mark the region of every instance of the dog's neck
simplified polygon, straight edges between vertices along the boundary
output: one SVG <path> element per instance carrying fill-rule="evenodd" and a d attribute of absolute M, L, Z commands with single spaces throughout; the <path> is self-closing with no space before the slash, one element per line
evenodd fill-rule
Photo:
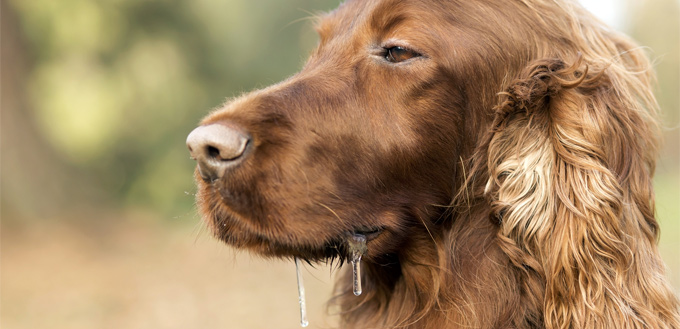
<path fill-rule="evenodd" d="M 518 276 L 508 275 L 509 261 L 496 242 L 496 227 L 483 216 L 468 213 L 457 218 L 449 224 L 446 235 L 430 235 L 426 229 L 412 231 L 402 253 L 387 255 L 381 260 L 363 263 L 364 293 L 357 297 L 352 294 L 350 272 L 339 279 L 336 289 L 337 297 L 332 301 L 340 306 L 342 328 L 442 328 L 442 323 L 447 323 L 446 328 L 530 327 L 540 322 L 538 309 L 529 304 L 519 305 L 519 300 L 525 289 Z"/>

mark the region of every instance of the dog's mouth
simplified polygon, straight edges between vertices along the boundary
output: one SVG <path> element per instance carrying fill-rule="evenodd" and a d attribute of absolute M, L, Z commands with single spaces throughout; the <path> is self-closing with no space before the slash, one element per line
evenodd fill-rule
<path fill-rule="evenodd" d="M 385 232 L 387 228 L 382 226 L 374 227 L 361 227 L 347 231 L 336 238 L 326 243 L 319 250 L 313 250 L 314 248 L 301 247 L 297 248 L 293 247 L 291 257 L 303 259 L 306 263 L 321 263 L 332 264 L 337 263 L 340 267 L 345 263 L 351 262 L 356 255 L 357 248 L 356 243 L 357 240 L 363 240 L 361 250 L 361 256 L 367 255 L 370 247 L 369 243 L 375 240 Z"/>
<path fill-rule="evenodd" d="M 331 259 L 331 263 L 336 257 L 339 261 L 340 265 L 346 262 L 351 262 L 357 257 L 357 250 L 361 250 L 360 252 L 361 256 L 367 255 L 370 242 L 378 238 L 387 228 L 382 226 L 378 226 L 376 227 L 360 227 L 346 233 L 336 240 L 325 246 L 326 249 L 330 248 L 337 252 L 322 260 L 327 262 Z M 357 245 L 357 241 L 361 241 L 361 246 Z"/>
<path fill-rule="evenodd" d="M 373 240 L 377 238 L 385 229 L 385 227 L 381 226 L 379 227 L 362 227 L 355 229 L 352 235 L 360 235 L 365 237 L 367 241 L 368 242 Z"/>

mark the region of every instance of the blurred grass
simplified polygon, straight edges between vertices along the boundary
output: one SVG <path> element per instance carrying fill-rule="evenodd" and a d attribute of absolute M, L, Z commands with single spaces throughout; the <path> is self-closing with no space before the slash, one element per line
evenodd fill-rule
<path fill-rule="evenodd" d="M 183 147 L 186 135 L 209 110 L 220 105 L 227 98 L 258 86 L 268 85 L 294 73 L 316 41 L 313 30 L 305 19 L 310 13 L 299 8 L 310 10 L 328 9 L 338 3 L 308 0 L 272 1 L 263 8 L 261 3 L 246 0 L 206 1 L 169 0 L 161 1 L 116 0 L 106 1 L 71 0 L 7 0 L 5 16 L 14 15 L 16 24 L 9 27 L 11 37 L 18 39 L 13 57 L 8 62 L 24 61 L 25 71 L 20 73 L 23 84 L 16 94 L 8 94 L 27 108 L 18 114 L 26 116 L 25 124 L 35 129 L 37 142 L 28 146 L 37 153 L 45 149 L 53 151 L 52 157 L 40 160 L 44 162 L 55 162 L 89 176 L 80 184 L 94 187 L 113 207 L 144 206 L 169 215 L 191 208 L 191 201 L 180 192 L 193 190 L 192 178 L 182 173 L 192 172 L 193 165 Z M 32 213 L 33 202 L 19 190 L 6 197 L 18 211 Z M 35 171 L 60 171 L 35 162 Z M 64 210 L 69 204 L 57 203 L 55 211 Z M 29 178 L 25 183 L 38 185 Z M 22 170 L 23 164 L 17 164 L 17 170 Z M 7 161 L 12 168 L 13 157 Z"/>
<path fill-rule="evenodd" d="M 248 1 L 244 0 L 9 0 L 1 2 L 2 62 L 0 201 L 1 234 L 0 245 L 0 328 L 298 328 L 298 310 L 293 263 L 261 260 L 226 248 L 204 233 L 194 208 L 193 163 L 185 150 L 184 139 L 202 116 L 229 97 L 274 83 L 296 72 L 317 40 L 307 18 L 316 11 L 337 7 L 339 0 Z M 649 0 L 642 2 L 628 1 L 624 29 L 648 48 L 655 61 L 659 79 L 658 97 L 663 111 L 666 141 L 655 179 L 658 218 L 661 225 L 660 251 L 668 266 L 672 283 L 680 293 L 680 82 L 680 6 L 676 0 Z M 324 316 L 323 304 L 330 295 L 332 277 L 328 268 L 323 267 L 306 273 L 311 328 L 324 328 L 333 325 L 336 318 Z"/>

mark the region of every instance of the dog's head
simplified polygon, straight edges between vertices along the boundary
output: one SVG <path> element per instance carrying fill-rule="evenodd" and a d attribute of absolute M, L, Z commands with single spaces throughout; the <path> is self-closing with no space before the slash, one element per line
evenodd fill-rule
<path fill-rule="evenodd" d="M 369 257 L 387 253 L 399 247 L 414 226 L 424 228 L 440 219 L 462 179 L 461 160 L 469 154 L 480 134 L 479 128 L 489 117 L 495 88 L 503 74 L 495 68 L 508 60 L 503 51 L 489 52 L 490 47 L 503 48 L 512 41 L 490 36 L 480 27 L 491 22 L 479 22 L 480 29 L 464 29 L 465 22 L 472 19 L 459 8 L 427 1 L 349 1 L 333 12 L 321 18 L 317 27 L 321 41 L 301 71 L 282 83 L 240 97 L 209 115 L 189 138 L 189 145 L 199 164 L 197 179 L 199 186 L 198 203 L 200 210 L 217 236 L 231 245 L 252 249 L 266 255 L 298 256 L 312 260 L 344 255 L 344 241 L 353 234 L 365 234 L 369 241 Z M 432 5 L 444 6 L 433 11 Z"/>
<path fill-rule="evenodd" d="M 471 184 L 464 170 L 473 153 L 487 157 L 478 147 L 491 130 L 498 93 L 511 87 L 512 82 L 533 59 L 551 57 L 574 62 L 579 51 L 589 60 L 601 59 L 597 49 L 579 47 L 587 35 L 568 40 L 569 24 L 580 24 L 591 33 L 606 33 L 586 25 L 598 25 L 584 13 L 568 16 L 588 19 L 563 22 L 567 10 L 558 6 L 522 1 L 381 1 L 349 1 L 333 12 L 321 18 L 318 24 L 320 43 L 300 72 L 286 81 L 235 99 L 209 115 L 188 139 L 192 154 L 198 160 L 199 208 L 216 235 L 231 245 L 252 249 L 266 255 L 298 256 L 315 261 L 343 254 L 344 241 L 353 234 L 365 234 L 369 241 L 369 257 L 389 253 L 408 241 L 409 235 L 429 227 L 445 221 L 446 209 L 460 188 Z M 536 14 L 549 8 L 556 17 Z M 611 46 L 626 49 L 627 44 L 612 42 Z M 472 176 L 488 175 L 478 169 Z"/>
<path fill-rule="evenodd" d="M 216 235 L 229 244 L 274 256 L 298 256 L 312 261 L 347 255 L 345 241 L 356 233 L 368 237 L 368 259 L 396 251 L 425 234 L 435 241 L 463 203 L 486 201 L 490 215 L 500 232 L 531 255 L 545 252 L 550 229 L 561 225 L 574 230 L 578 224 L 554 218 L 595 218 L 601 232 L 616 232 L 623 225 L 642 225 L 646 240 L 653 241 L 656 231 L 649 184 L 655 156 L 654 99 L 650 92 L 646 58 L 628 39 L 609 30 L 574 3 L 536 0 L 498 1 L 373 0 L 347 2 L 318 21 L 319 45 L 299 73 L 276 85 L 237 98 L 210 114 L 187 139 L 197 166 L 198 207 Z M 619 219 L 625 211 L 632 223 L 622 224 Z M 591 248 L 617 248 L 598 245 Z M 597 208 L 604 204 L 611 210 Z"/>

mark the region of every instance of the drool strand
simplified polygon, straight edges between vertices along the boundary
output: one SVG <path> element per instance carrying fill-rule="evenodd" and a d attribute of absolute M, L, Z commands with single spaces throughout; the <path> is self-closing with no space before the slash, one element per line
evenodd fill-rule
<path fill-rule="evenodd" d="M 362 291 L 361 280 L 361 272 L 360 265 L 361 255 L 353 255 L 351 263 L 352 263 L 353 270 L 352 268 L 353 274 L 353 291 L 354 295 L 358 296 L 361 295 Z"/>
<path fill-rule="evenodd" d="M 353 283 L 353 291 L 354 295 L 358 296 L 362 294 L 361 275 L 361 270 L 360 265 L 362 256 L 366 253 L 367 249 L 366 242 L 366 236 L 359 234 L 353 234 L 348 241 L 349 250 L 351 253 L 352 275 Z"/>
<path fill-rule="evenodd" d="M 307 327 L 309 323 L 307 318 L 307 314 L 305 297 L 305 293 L 302 275 L 301 270 L 301 262 L 299 258 L 295 256 L 295 260 L 297 279 L 298 289 L 300 312 L 300 323 L 301 327 Z"/>

